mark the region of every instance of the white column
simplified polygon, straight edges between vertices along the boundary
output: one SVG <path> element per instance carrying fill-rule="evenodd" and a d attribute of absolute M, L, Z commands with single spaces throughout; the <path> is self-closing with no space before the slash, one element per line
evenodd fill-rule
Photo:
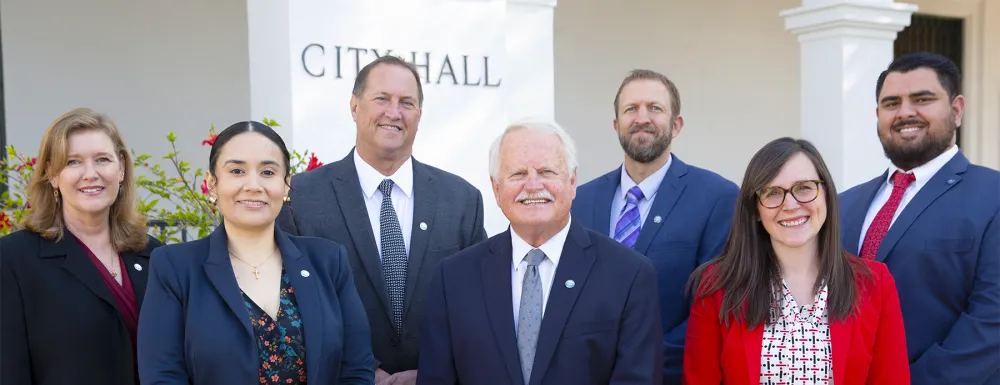
<path fill-rule="evenodd" d="M 840 191 L 864 182 L 882 172 L 889 163 L 884 155 L 877 133 L 876 99 L 875 90 L 878 76 L 893 59 L 893 44 L 898 32 L 910 24 L 910 15 L 917 10 L 917 6 L 885 0 L 804 0 L 802 7 L 781 12 L 787 30 L 797 35 L 800 43 L 800 101 L 801 137 L 814 143 L 821 152 Z"/>

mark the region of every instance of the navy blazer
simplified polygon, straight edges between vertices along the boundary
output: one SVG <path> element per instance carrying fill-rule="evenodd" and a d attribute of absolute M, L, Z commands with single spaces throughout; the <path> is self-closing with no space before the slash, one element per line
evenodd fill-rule
<path fill-rule="evenodd" d="M 960 151 L 922 187 L 894 221 L 879 248 L 875 259 L 887 265 L 897 284 L 906 333 L 912 384 L 959 385 L 1000 384 L 1000 172 L 971 164 Z M 888 177 L 887 173 L 840 194 L 844 248 L 850 252 L 858 253 L 863 222 L 875 195 Z"/>
<path fill-rule="evenodd" d="M 715 173 L 686 164 L 673 154 L 672 163 L 663 179 L 633 249 L 649 257 L 658 272 L 658 279 L 664 350 L 664 384 L 681 384 L 684 341 L 691 302 L 684 294 L 686 281 L 696 267 L 716 257 L 721 253 L 729 233 L 739 189 L 737 185 Z M 612 200 L 620 187 L 621 171 L 620 167 L 579 187 L 573 205 L 572 214 L 575 221 L 601 234 L 608 234 L 610 229 Z"/>
<path fill-rule="evenodd" d="M 543 317 L 529 385 L 550 384 L 660 384 L 662 380 L 662 343 L 654 268 L 648 259 L 601 234 L 589 231 L 573 220 L 556 271 Z M 477 385 L 524 384 L 514 328 L 511 275 L 513 257 L 510 229 L 442 261 L 436 268 L 428 295 L 426 318 L 423 324 L 417 385 L 473 384 Z"/>
<path fill-rule="evenodd" d="M 190 242 L 160 247 L 152 253 L 145 303 L 140 315 L 138 335 L 138 359 L 140 380 L 143 385 L 172 384 L 257 384 L 260 362 L 249 316 L 230 262 L 225 229 L 220 225 L 209 237 Z M 275 238 L 283 259 L 284 267 L 294 289 L 303 324 L 306 350 L 306 373 L 309 384 L 374 384 L 373 360 L 367 319 L 355 287 L 344 247 L 331 241 L 317 238 L 291 236 L 275 228 Z"/>

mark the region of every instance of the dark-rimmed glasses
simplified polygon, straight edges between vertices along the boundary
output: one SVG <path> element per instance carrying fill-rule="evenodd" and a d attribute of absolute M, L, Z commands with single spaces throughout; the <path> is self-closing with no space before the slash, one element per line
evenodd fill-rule
<path fill-rule="evenodd" d="M 823 181 L 819 180 L 805 180 L 794 183 L 788 190 L 778 186 L 773 186 L 762 189 L 757 193 L 760 204 L 767 208 L 773 209 L 782 206 L 785 200 L 786 195 L 790 192 L 795 200 L 800 203 L 808 203 L 814 201 L 818 196 L 819 192 L 819 188 Z"/>

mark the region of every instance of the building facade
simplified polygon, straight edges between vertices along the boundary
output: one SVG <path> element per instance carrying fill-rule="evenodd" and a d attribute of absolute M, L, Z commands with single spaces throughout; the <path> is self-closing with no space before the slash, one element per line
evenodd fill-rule
<path fill-rule="evenodd" d="M 138 152 L 161 155 L 169 151 L 166 134 L 176 132 L 182 157 L 198 167 L 207 164 L 208 148 L 200 146 L 212 123 L 219 129 L 239 120 L 270 118 L 281 123 L 279 130 L 294 150 L 314 152 L 325 163 L 342 158 L 355 142 L 348 102 L 356 68 L 382 54 L 397 54 L 419 65 L 426 99 L 414 154 L 418 159 L 464 176 L 483 191 L 490 235 L 507 225 L 493 200 L 488 177 L 486 148 L 509 121 L 529 116 L 552 116 L 571 132 L 580 150 L 580 184 L 619 165 L 623 156 L 612 129 L 614 95 L 622 78 L 633 68 L 648 68 L 667 74 L 679 86 L 685 125 L 672 150 L 687 162 L 717 172 L 739 184 L 748 159 L 765 143 L 780 136 L 804 137 L 817 143 L 842 190 L 877 176 L 887 164 L 875 133 L 875 79 L 894 56 L 909 50 L 934 50 L 952 56 L 963 70 L 967 112 L 960 131 L 960 146 L 972 162 L 1000 169 L 1000 0 L 914 0 L 904 4 L 887 0 L 686 0 L 680 1 L 610 0 L 298 0 L 291 2 L 248 0 L 133 2 L 122 0 L 0 0 L 0 42 L 2 46 L 2 139 L 25 153 L 35 153 L 43 131 L 61 112 L 87 106 L 110 114 L 124 130 L 126 142 Z"/>

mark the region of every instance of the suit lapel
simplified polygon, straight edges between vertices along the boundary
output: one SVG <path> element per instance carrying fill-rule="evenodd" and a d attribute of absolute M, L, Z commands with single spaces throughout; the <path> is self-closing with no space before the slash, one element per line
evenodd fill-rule
<path fill-rule="evenodd" d="M 581 224 L 572 221 L 569 231 L 551 287 L 540 329 L 530 383 L 534 385 L 539 385 L 543 379 L 555 352 L 556 348 L 561 337 L 562 331 L 580 293 L 586 286 L 586 282 L 595 260 L 594 250 L 589 248 L 591 244 L 588 236 Z M 577 283 L 573 289 L 558 284 L 571 279 Z"/>
<path fill-rule="evenodd" d="M 223 225 L 219 225 L 215 231 L 209 236 L 209 256 L 204 263 L 204 269 L 207 277 L 232 312 L 233 315 L 244 328 L 247 337 L 252 341 L 254 337 L 247 310 L 229 258 L 229 252 L 226 233 Z"/>
<path fill-rule="evenodd" d="M 377 294 L 387 317 L 392 320 L 392 314 L 382 268 L 380 256 L 372 230 L 367 208 L 353 159 L 354 151 L 352 150 L 344 159 L 336 163 L 335 177 L 332 181 L 336 197 L 347 224 L 347 228 L 362 265 L 374 289 Z"/>
<path fill-rule="evenodd" d="M 687 165 L 678 158 L 673 156 L 672 162 L 658 189 L 648 215 L 642 227 L 638 238 L 633 249 L 641 253 L 646 254 L 653 239 L 655 239 L 663 224 L 681 195 L 686 185 L 682 178 L 687 172 Z M 662 220 L 656 221 L 657 216 Z"/>
<path fill-rule="evenodd" d="M 100 273 L 75 236 L 67 230 L 64 234 L 62 240 L 56 243 L 43 243 L 41 255 L 45 257 L 65 256 L 62 267 L 87 287 L 92 293 L 106 302 L 113 308 L 121 312 L 111 292 Z"/>
<path fill-rule="evenodd" d="M 859 197 L 852 206 L 847 208 L 847 215 L 842 219 L 845 221 L 844 226 L 845 250 L 853 255 L 860 255 L 860 241 L 865 234 L 861 234 L 863 225 L 871 204 L 880 188 L 886 179 L 886 172 L 883 175 L 868 182 L 861 186 L 859 192 Z"/>
<path fill-rule="evenodd" d="M 598 230 L 601 233 L 613 238 L 615 234 L 611 234 L 611 209 L 613 200 L 620 183 L 621 173 L 622 168 L 620 166 L 617 171 L 610 173 L 601 179 L 601 184 L 596 195 L 593 210 L 593 228 Z"/>
<path fill-rule="evenodd" d="M 146 250 L 138 253 L 130 252 L 121 254 L 125 263 L 125 267 L 123 270 L 127 272 L 131 281 L 136 301 L 136 305 L 140 310 L 144 298 L 148 275 L 149 252 Z"/>
<path fill-rule="evenodd" d="M 735 322 L 734 327 L 740 328 L 742 337 L 749 379 L 749 384 L 758 385 L 760 384 L 763 337 L 764 325 L 759 325 L 752 330 L 747 330 L 747 326 L 743 321 Z"/>
<path fill-rule="evenodd" d="M 844 383 L 847 367 L 847 356 L 850 349 L 850 345 L 855 317 L 849 317 L 843 321 L 837 321 L 829 323 L 832 353 L 833 381 L 835 384 Z"/>
<path fill-rule="evenodd" d="M 309 258 L 305 258 L 288 236 L 283 233 L 276 231 L 275 236 L 283 260 L 285 272 L 289 278 L 303 323 L 303 328 L 308 331 L 306 335 L 306 368 L 309 373 L 315 373 L 326 369 L 321 361 L 324 336 L 325 322 L 320 301 L 319 287 L 317 283 L 317 278 L 310 276 L 317 273 Z"/>
<path fill-rule="evenodd" d="M 412 193 L 414 202 L 412 222 L 410 253 L 409 251 L 404 308 L 404 319 L 408 311 L 417 282 L 421 278 L 420 274 L 430 234 L 430 229 L 434 228 L 435 214 L 438 210 L 438 200 L 439 194 L 430 174 L 427 170 L 425 165 L 412 159 L 414 184 Z"/>
<path fill-rule="evenodd" d="M 512 260 L 512 249 L 510 233 L 510 229 L 490 240 L 490 249 L 492 253 L 482 261 L 481 276 L 486 306 L 495 339 L 499 347 L 512 384 L 522 382 L 521 368 L 514 329 L 512 289 L 510 275 Z"/>
<path fill-rule="evenodd" d="M 883 261 L 909 227 L 929 205 L 949 189 L 961 182 L 960 174 L 965 172 L 968 166 L 968 160 L 959 152 L 927 182 L 906 206 L 890 227 L 879 247 L 875 260 Z"/>

